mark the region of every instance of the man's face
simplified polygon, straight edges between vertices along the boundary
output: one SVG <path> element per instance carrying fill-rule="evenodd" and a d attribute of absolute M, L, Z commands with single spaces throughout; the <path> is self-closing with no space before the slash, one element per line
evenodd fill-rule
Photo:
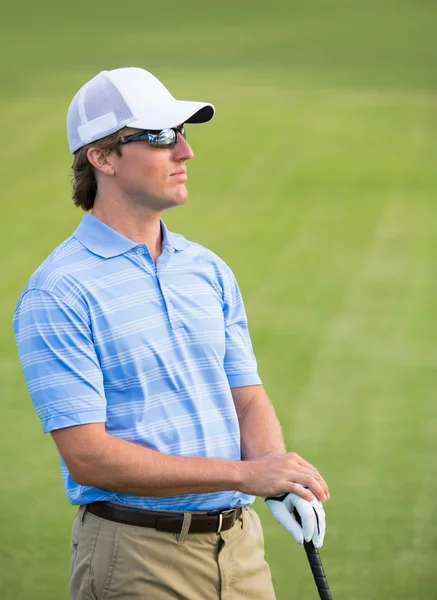
<path fill-rule="evenodd" d="M 173 148 L 158 148 L 152 147 L 145 141 L 134 141 L 121 145 L 121 157 L 112 152 L 111 159 L 115 172 L 112 182 L 116 187 L 118 192 L 130 202 L 158 211 L 184 204 L 188 194 L 185 184 L 187 179 L 186 162 L 194 156 L 190 146 L 180 133 L 178 139 Z M 141 130 L 130 128 L 122 131 L 125 136 Z"/>

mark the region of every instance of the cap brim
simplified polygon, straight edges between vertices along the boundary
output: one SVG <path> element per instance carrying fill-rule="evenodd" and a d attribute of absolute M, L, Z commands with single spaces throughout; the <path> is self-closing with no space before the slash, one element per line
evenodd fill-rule
<path fill-rule="evenodd" d="M 159 106 L 141 117 L 127 123 L 126 126 L 134 128 L 145 129 L 163 129 L 177 126 L 183 123 L 203 123 L 212 119 L 215 113 L 215 109 L 212 104 L 199 102 L 187 101 L 179 101 L 175 100 L 174 102 Z"/>

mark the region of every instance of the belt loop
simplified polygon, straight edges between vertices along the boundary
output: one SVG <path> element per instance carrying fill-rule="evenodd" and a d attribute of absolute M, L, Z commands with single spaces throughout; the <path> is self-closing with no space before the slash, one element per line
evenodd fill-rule
<path fill-rule="evenodd" d="M 83 505 L 81 505 L 79 509 L 80 517 L 81 524 L 83 525 L 85 516 L 87 509 L 87 505 L 85 504 Z"/>
<path fill-rule="evenodd" d="M 192 518 L 192 514 L 188 512 L 184 512 L 184 516 L 181 530 L 178 536 L 178 544 L 181 544 L 185 542 L 187 538 L 189 531 L 191 523 Z"/>
<path fill-rule="evenodd" d="M 241 526 L 244 531 L 247 527 L 247 520 L 249 517 L 249 507 L 245 506 L 241 508 L 241 513 L 240 517 L 242 525 Z"/>

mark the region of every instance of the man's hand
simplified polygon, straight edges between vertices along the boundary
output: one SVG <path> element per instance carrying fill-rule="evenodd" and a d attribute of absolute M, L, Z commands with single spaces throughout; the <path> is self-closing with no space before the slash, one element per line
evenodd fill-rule
<path fill-rule="evenodd" d="M 329 490 L 326 483 L 316 468 L 295 453 L 285 453 L 265 456 L 264 457 L 239 463 L 242 475 L 242 482 L 238 490 L 244 493 L 264 497 L 276 496 L 286 493 L 293 493 L 310 502 L 316 497 L 322 502 L 329 499 Z"/>
<path fill-rule="evenodd" d="M 320 548 L 323 544 L 326 527 L 325 514 L 322 503 L 316 499 L 309 502 L 293 493 L 289 493 L 281 496 L 270 497 L 266 497 L 265 501 L 268 508 L 278 522 L 283 525 L 299 544 L 303 544 L 304 539 L 307 542 L 312 541 L 315 548 Z M 293 515 L 294 508 L 298 512 L 302 525 L 297 522 Z"/>

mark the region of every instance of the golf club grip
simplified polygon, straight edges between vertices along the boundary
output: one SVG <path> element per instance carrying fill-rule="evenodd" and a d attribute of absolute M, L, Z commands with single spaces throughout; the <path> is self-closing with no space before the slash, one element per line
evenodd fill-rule
<path fill-rule="evenodd" d="M 321 600 L 332 600 L 332 596 L 329 587 L 318 550 L 314 546 L 312 542 L 304 542 L 304 546 L 311 569 L 317 588 Z"/>
<path fill-rule="evenodd" d="M 324 570 L 320 556 L 317 548 L 314 547 L 313 543 L 304 541 L 304 546 L 317 589 L 321 600 L 332 600 L 332 597 Z M 302 525 L 299 513 L 294 508 L 293 514 L 297 522 Z"/>

